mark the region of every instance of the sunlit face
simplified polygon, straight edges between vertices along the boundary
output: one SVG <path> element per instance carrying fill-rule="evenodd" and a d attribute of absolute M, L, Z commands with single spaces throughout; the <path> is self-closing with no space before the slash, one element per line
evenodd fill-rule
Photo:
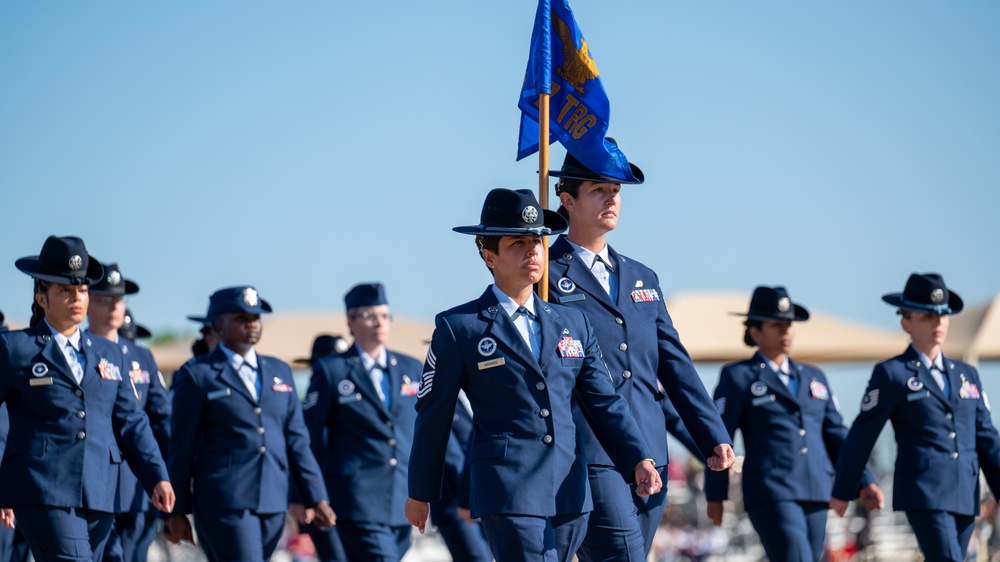
<path fill-rule="evenodd" d="M 262 331 L 262 324 L 260 314 L 240 312 L 220 314 L 216 320 L 215 325 L 221 337 L 221 343 L 230 349 L 254 345 L 259 341 Z"/>
<path fill-rule="evenodd" d="M 750 327 L 750 335 L 762 353 L 767 357 L 772 358 L 777 356 L 789 354 L 794 338 L 794 328 L 791 322 L 785 321 L 772 321 L 768 320 L 763 322 L 760 328 L 754 327 Z"/>
<path fill-rule="evenodd" d="M 90 299 L 90 304 L 87 316 L 91 326 L 106 328 L 117 331 L 121 327 L 124 322 L 127 300 L 125 296 L 92 295 Z"/>
<path fill-rule="evenodd" d="M 923 350 L 942 345 L 946 340 L 950 323 L 950 316 L 919 312 L 910 312 L 901 319 L 902 328 L 909 334 L 914 345 L 919 349 Z"/>
<path fill-rule="evenodd" d="M 348 313 L 348 327 L 351 334 L 362 347 L 367 347 L 375 345 L 384 345 L 388 339 L 392 321 L 392 317 L 388 305 L 378 305 L 353 308 Z"/>
<path fill-rule="evenodd" d="M 616 228 L 621 207 L 620 184 L 601 182 L 585 181 L 580 185 L 576 199 L 567 193 L 560 194 L 560 201 L 569 213 L 571 228 L 583 228 L 588 229 L 595 228 L 607 232 Z"/>
<path fill-rule="evenodd" d="M 500 238 L 497 253 L 487 249 L 482 250 L 484 260 L 493 273 L 496 284 L 501 287 L 508 287 L 521 288 L 535 284 L 540 280 L 542 275 L 544 250 L 540 236 L 504 236 Z"/>
<path fill-rule="evenodd" d="M 50 283 L 44 293 L 35 293 L 35 301 L 44 310 L 46 319 L 51 326 L 58 329 L 71 325 L 80 324 L 86 318 L 89 302 L 88 285 L 66 285 L 54 283 Z"/>

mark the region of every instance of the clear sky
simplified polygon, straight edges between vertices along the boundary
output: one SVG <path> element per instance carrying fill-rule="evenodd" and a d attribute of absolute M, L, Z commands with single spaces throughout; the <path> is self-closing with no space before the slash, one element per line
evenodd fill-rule
<path fill-rule="evenodd" d="M 403 2 L 294 1 L 59 2 L 0 1 L 0 299 L 0 310 L 23 323 L 29 315 L 31 282 L 12 265 L 18 257 L 37 254 L 47 234 L 80 235 L 97 258 L 116 261 L 143 289 L 129 304 L 139 321 L 155 330 L 194 328 L 183 316 L 204 312 L 212 290 L 250 282 L 280 311 L 342 308 L 342 296 L 355 281 L 383 280 L 396 313 L 430 322 L 436 312 L 478 296 L 490 280 L 469 237 L 451 232 L 451 226 L 477 223 L 484 194 L 492 187 L 537 188 L 537 158 L 514 162 L 519 117 L 517 103 L 536 4 L 535 0 Z M 911 271 L 940 271 L 968 303 L 976 304 L 1000 292 L 1000 3 L 986 0 L 774 1 L 577 0 L 572 5 L 611 100 L 611 134 L 648 179 L 642 186 L 624 186 L 622 219 L 611 245 L 657 270 L 666 293 L 694 290 L 749 290 L 756 284 L 785 284 L 794 299 L 814 309 L 890 328 L 897 321 L 878 296 L 901 288 Z M 552 164 L 557 168 L 565 152 L 556 144 Z"/>

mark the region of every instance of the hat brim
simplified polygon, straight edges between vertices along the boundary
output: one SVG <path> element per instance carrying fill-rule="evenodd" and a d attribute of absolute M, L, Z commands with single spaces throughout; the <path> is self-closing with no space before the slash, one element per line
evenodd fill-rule
<path fill-rule="evenodd" d="M 152 337 L 152 332 L 144 326 L 136 324 L 135 327 L 136 336 L 135 334 L 136 339 L 144 339 Z"/>
<path fill-rule="evenodd" d="M 74 279 L 70 277 L 52 274 L 42 270 L 39 256 L 30 256 L 19 259 L 15 261 L 15 267 L 22 272 L 36 279 L 46 282 L 69 285 L 74 284 Z M 100 262 L 88 254 L 88 267 L 84 278 L 85 284 L 90 285 L 96 283 L 103 277 L 104 269 Z"/>
<path fill-rule="evenodd" d="M 293 360 L 293 363 L 311 365 L 313 361 L 313 359 L 309 358 L 297 358 Z"/>
<path fill-rule="evenodd" d="M 516 228 L 486 227 L 482 225 L 474 225 L 454 227 L 453 231 L 464 234 L 490 236 L 545 236 L 561 234 L 568 229 L 568 223 L 557 211 L 543 209 L 543 227 L 537 228 Z"/>
<path fill-rule="evenodd" d="M 110 290 L 92 289 L 88 292 L 93 295 L 105 296 L 128 295 L 132 295 L 139 292 L 139 285 L 135 282 L 129 279 L 125 279 L 123 284 L 118 287 L 123 287 L 123 290 Z"/>
<path fill-rule="evenodd" d="M 881 297 L 884 302 L 900 310 L 915 312 L 936 314 L 940 315 L 949 314 L 956 314 L 962 311 L 964 307 L 964 302 L 960 296 L 949 290 L 949 298 L 947 304 L 937 305 L 918 303 L 904 300 L 902 292 L 885 294 Z"/>
<path fill-rule="evenodd" d="M 636 185 L 644 183 L 644 175 L 640 168 L 630 162 L 629 164 L 635 180 L 625 180 L 595 173 L 588 169 L 584 168 L 574 168 L 562 170 L 549 170 L 549 176 L 552 177 L 609 183 L 626 184 L 632 184 Z"/>
<path fill-rule="evenodd" d="M 769 315 L 756 313 L 742 313 L 732 312 L 731 315 L 744 317 L 750 320 L 763 321 L 790 322 L 800 322 L 807 321 L 810 317 L 810 313 L 804 306 L 793 303 L 792 313 L 790 317 L 786 316 Z"/>

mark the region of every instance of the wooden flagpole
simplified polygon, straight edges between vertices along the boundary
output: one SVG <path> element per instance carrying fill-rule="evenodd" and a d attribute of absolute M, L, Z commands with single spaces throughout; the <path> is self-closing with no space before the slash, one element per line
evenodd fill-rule
<path fill-rule="evenodd" d="M 538 201 L 543 210 L 549 208 L 549 177 L 548 173 L 549 165 L 549 124 L 550 94 L 542 92 L 539 96 L 539 191 Z M 539 285 L 538 295 L 544 301 L 548 301 L 549 274 L 548 243 L 548 236 L 542 236 L 543 252 L 543 270 Z"/>

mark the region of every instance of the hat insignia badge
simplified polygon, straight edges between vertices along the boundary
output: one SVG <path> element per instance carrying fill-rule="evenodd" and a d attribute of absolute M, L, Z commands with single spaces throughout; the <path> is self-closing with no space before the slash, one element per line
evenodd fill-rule
<path fill-rule="evenodd" d="M 537 209 L 533 206 L 529 205 L 522 210 L 521 216 L 525 223 L 535 223 L 538 218 L 538 213 Z"/>
<path fill-rule="evenodd" d="M 252 307 L 257 306 L 258 302 L 258 296 L 257 292 L 252 288 L 248 287 L 243 290 L 243 300 L 245 304 Z"/>
<path fill-rule="evenodd" d="M 932 291 L 930 295 L 930 299 L 932 303 L 936 304 L 940 304 L 944 299 L 944 292 L 941 288 L 937 288 Z"/>
<path fill-rule="evenodd" d="M 112 286 L 118 286 L 121 282 L 121 276 L 120 272 L 116 271 L 111 271 L 107 279 L 108 283 Z"/>
<path fill-rule="evenodd" d="M 778 300 L 777 307 L 780 312 L 787 312 L 791 309 L 790 299 L 787 297 L 783 297 Z"/>
<path fill-rule="evenodd" d="M 83 261 L 80 255 L 73 255 L 68 261 L 69 268 L 73 271 L 77 271 L 81 269 L 83 265 Z"/>

